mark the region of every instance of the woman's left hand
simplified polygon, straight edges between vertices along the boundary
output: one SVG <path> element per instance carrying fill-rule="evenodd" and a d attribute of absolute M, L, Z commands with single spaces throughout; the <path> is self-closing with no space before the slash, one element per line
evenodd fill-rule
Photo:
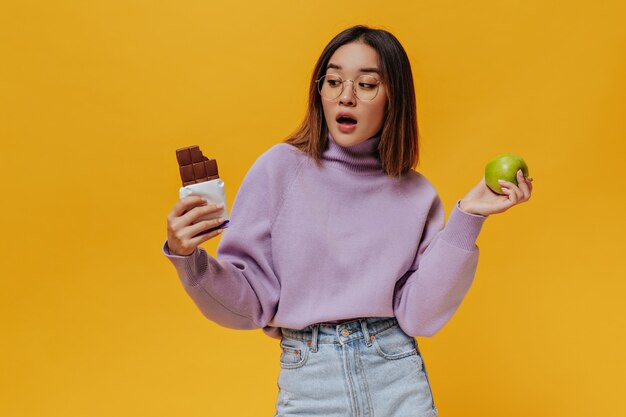
<path fill-rule="evenodd" d="M 460 206 L 461 210 L 473 214 L 477 214 L 485 216 L 503 212 L 513 206 L 527 201 L 530 199 L 532 191 L 532 178 L 525 178 L 521 170 L 518 170 L 517 175 L 518 186 L 510 182 L 499 180 L 504 195 L 499 195 L 492 191 L 485 183 L 484 177 L 461 201 Z"/>

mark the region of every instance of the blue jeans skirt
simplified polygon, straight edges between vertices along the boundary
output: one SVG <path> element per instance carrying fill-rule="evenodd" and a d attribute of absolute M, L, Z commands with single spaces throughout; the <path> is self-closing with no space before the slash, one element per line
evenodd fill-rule
<path fill-rule="evenodd" d="M 423 359 L 415 339 L 402 331 L 395 317 L 370 317 L 337 323 L 317 323 L 301 329 L 282 328 L 280 367 L 275 417 L 318 417 L 437 417 L 437 412 Z"/>

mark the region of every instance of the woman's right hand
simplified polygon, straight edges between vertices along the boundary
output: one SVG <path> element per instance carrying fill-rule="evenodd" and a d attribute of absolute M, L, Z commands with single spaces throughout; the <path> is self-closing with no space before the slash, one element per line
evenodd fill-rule
<path fill-rule="evenodd" d="M 194 223 L 197 219 L 223 209 L 223 204 L 217 204 L 209 203 L 200 196 L 188 196 L 179 200 L 167 217 L 167 241 L 170 253 L 171 255 L 187 256 L 192 254 L 198 245 L 216 236 L 224 230 L 220 229 L 201 235 L 197 234 L 203 231 L 210 229 L 223 223 L 226 220 L 222 218 L 217 219 L 205 220 Z"/>

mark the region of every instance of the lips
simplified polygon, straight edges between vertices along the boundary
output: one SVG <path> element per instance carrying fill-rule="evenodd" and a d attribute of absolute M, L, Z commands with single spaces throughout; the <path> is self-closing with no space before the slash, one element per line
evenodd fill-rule
<path fill-rule="evenodd" d="M 357 120 L 356 120 L 355 116 L 350 113 L 344 112 L 342 112 L 337 115 L 336 120 L 340 125 L 353 125 L 357 124 Z"/>
<path fill-rule="evenodd" d="M 338 130 L 342 133 L 347 134 L 353 133 L 356 129 L 357 125 L 357 121 L 353 114 L 343 112 L 338 114 L 336 118 Z"/>

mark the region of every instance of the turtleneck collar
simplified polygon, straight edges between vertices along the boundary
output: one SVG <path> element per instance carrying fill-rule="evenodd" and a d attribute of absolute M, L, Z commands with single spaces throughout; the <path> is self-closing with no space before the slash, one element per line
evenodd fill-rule
<path fill-rule="evenodd" d="M 334 139 L 330 133 L 328 133 L 328 139 L 326 148 L 322 155 L 322 160 L 332 166 L 345 170 L 361 174 L 373 174 L 383 172 L 381 163 L 378 157 L 378 147 L 380 140 L 380 135 L 374 136 L 358 144 L 346 147 L 339 145 Z"/>

